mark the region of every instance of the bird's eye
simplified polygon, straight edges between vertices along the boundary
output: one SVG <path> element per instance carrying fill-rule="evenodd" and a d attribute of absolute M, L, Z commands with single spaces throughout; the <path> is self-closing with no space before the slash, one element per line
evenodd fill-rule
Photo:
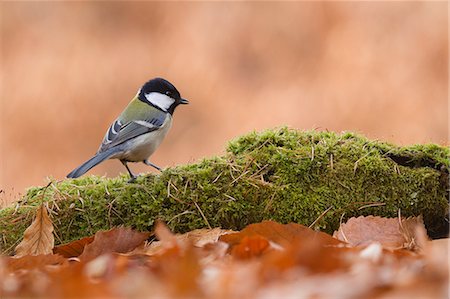
<path fill-rule="evenodd" d="M 169 91 L 168 90 L 165 94 L 170 97 L 172 96 L 171 92 Z"/>

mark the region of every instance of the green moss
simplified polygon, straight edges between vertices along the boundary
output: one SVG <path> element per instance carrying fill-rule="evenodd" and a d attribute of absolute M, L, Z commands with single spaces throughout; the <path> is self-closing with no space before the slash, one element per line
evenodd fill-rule
<path fill-rule="evenodd" d="M 90 176 L 53 183 L 47 187 L 30 189 L 16 208 L 7 208 L 0 211 L 0 240 L 4 252 L 10 252 L 33 217 L 34 208 L 45 199 L 51 208 L 58 244 L 93 234 L 99 230 L 122 224 L 128 225 L 141 230 L 150 230 L 156 219 L 163 219 L 177 233 L 207 226 L 240 229 L 248 224 L 267 219 L 283 222 L 294 222 L 310 225 L 325 211 L 329 210 L 316 224 L 316 228 L 330 233 L 337 228 L 341 219 L 359 215 L 378 215 L 396 217 L 399 209 L 403 216 L 422 215 L 431 235 L 445 232 L 448 207 L 447 193 L 448 185 L 449 149 L 438 145 L 417 145 L 409 147 L 399 147 L 386 143 L 371 140 L 356 134 L 309 131 L 305 132 L 283 128 L 259 133 L 255 132 L 231 141 L 224 156 L 202 160 L 198 163 L 169 168 L 157 175 L 149 174 L 138 178 L 136 183 L 128 184 L 126 175 L 110 179 Z"/>

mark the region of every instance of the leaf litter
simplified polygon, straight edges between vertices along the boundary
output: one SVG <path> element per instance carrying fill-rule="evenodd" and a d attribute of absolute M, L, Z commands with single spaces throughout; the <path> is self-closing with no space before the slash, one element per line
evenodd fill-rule
<path fill-rule="evenodd" d="M 18 256 L 48 254 L 52 253 L 52 250 L 54 246 L 53 225 L 48 215 L 47 209 L 43 203 L 36 211 L 36 215 L 34 220 L 29 227 L 25 230 L 23 239 L 17 246 L 15 250 L 16 256 Z"/>
<path fill-rule="evenodd" d="M 448 298 L 448 239 L 429 241 L 421 218 L 385 218 L 369 216 L 348 219 L 332 236 L 295 223 L 283 224 L 271 221 L 252 224 L 240 231 L 235 232 L 218 228 L 201 229 L 182 234 L 173 234 L 163 222 L 157 222 L 154 232 L 139 232 L 127 227 L 117 227 L 55 248 L 51 236 L 53 227 L 44 205 L 37 212 L 35 220 L 25 232 L 23 241 L 18 245 L 15 256 L 0 256 L 0 295 L 4 298 L 220 298 L 367 298 Z"/>

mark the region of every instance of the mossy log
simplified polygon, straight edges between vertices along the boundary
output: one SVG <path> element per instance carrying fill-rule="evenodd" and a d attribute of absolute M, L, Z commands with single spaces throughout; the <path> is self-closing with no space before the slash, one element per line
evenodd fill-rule
<path fill-rule="evenodd" d="M 448 186 L 449 148 L 433 144 L 402 147 L 382 142 L 370 140 L 357 134 L 310 131 L 304 132 L 286 128 L 247 134 L 231 142 L 223 156 L 205 159 L 196 164 L 184 165 L 166 169 L 161 174 L 147 174 L 139 177 L 135 183 L 127 183 L 128 178 L 124 175 L 116 178 L 107 178 L 91 176 L 54 182 L 45 187 L 31 188 L 16 206 L 0 210 L 0 245 L 5 253 L 9 253 L 19 241 L 26 227 L 30 224 L 36 208 L 43 201 L 47 202 L 55 228 L 57 243 L 63 243 L 93 234 L 99 230 L 123 224 L 141 230 L 151 230 L 156 219 L 163 219 L 175 232 L 185 232 L 193 229 L 211 226 L 232 229 L 240 229 L 251 223 L 269 219 L 283 223 L 294 222 L 313 226 L 329 233 L 338 228 L 340 222 L 352 216 L 364 215 L 397 216 L 400 210 L 402 216 L 422 215 L 430 235 L 435 237 L 448 233 Z"/>

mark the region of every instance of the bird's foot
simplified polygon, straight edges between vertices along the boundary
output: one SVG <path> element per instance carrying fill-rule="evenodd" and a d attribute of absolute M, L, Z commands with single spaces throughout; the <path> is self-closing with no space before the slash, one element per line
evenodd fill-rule
<path fill-rule="evenodd" d="M 149 166 L 153 167 L 159 171 L 162 172 L 162 169 L 158 166 L 152 163 L 147 160 L 144 160 L 143 163 Z"/>
<path fill-rule="evenodd" d="M 132 177 L 126 182 L 129 183 L 134 183 L 135 182 L 137 177 L 135 176 L 136 177 Z"/>

